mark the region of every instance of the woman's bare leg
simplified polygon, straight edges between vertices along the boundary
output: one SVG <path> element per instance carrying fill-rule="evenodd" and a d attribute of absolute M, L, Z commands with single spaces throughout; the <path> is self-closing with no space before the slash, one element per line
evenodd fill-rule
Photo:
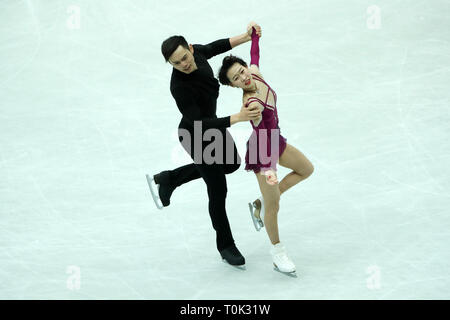
<path fill-rule="evenodd" d="M 311 163 L 301 152 L 291 145 L 287 144 L 287 146 L 279 160 L 279 165 L 292 169 L 293 171 L 284 177 L 279 184 L 273 185 L 269 185 L 266 181 L 266 177 L 258 172 L 256 175 L 264 201 L 265 208 L 264 223 L 267 233 L 272 244 L 274 245 L 280 242 L 279 235 L 277 218 L 278 218 L 280 195 L 290 188 L 311 175 L 314 169 Z"/>
<path fill-rule="evenodd" d="M 279 164 L 284 167 L 294 170 L 288 174 L 280 181 L 279 185 L 280 195 L 298 183 L 307 178 L 313 173 L 314 168 L 310 161 L 297 149 L 291 145 L 287 144 L 286 148 L 282 154 L 279 159 Z"/>
<path fill-rule="evenodd" d="M 279 208 L 280 192 L 278 184 L 274 185 L 269 185 L 266 181 L 266 177 L 258 172 L 256 175 L 260 188 L 264 200 L 265 212 L 264 219 L 264 223 L 267 233 L 272 244 L 276 244 L 280 242 L 279 236 L 277 219 Z"/>

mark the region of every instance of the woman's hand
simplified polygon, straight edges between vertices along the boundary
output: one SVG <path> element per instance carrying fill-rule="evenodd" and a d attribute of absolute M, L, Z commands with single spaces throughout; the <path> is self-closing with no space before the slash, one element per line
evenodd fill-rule
<path fill-rule="evenodd" d="M 254 120 L 258 119 L 261 115 L 261 111 L 259 107 L 255 105 L 250 105 L 248 108 L 244 103 L 239 113 L 240 119 L 241 121 L 245 121 Z"/>
<path fill-rule="evenodd" d="M 270 185 L 275 185 L 278 183 L 277 176 L 275 171 L 271 169 L 268 170 L 262 171 L 261 170 L 261 174 L 265 175 L 266 179 L 266 183 L 267 183 Z"/>
<path fill-rule="evenodd" d="M 252 32 L 252 28 L 254 27 L 258 36 L 261 37 L 262 33 L 261 27 L 255 22 L 250 22 L 247 27 L 247 33 L 250 38 L 251 38 Z"/>

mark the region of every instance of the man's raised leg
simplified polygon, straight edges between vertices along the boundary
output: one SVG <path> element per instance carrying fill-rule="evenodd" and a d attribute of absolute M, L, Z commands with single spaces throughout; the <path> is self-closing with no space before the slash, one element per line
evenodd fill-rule
<path fill-rule="evenodd" d="M 193 163 L 171 170 L 163 171 L 151 177 L 147 174 L 147 180 L 153 197 L 155 201 L 156 206 L 161 209 L 170 205 L 170 199 L 173 192 L 177 187 L 183 184 L 196 179 L 200 178 L 201 176 L 195 165 Z M 158 199 L 161 203 L 159 205 Z"/>

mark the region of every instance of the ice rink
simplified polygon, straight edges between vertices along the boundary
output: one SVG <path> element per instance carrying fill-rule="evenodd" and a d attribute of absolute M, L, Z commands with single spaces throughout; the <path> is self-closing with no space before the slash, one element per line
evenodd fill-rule
<path fill-rule="evenodd" d="M 0 299 L 450 299 L 450 25 L 448 0 L 389 0 L 217 1 L 65 1 L 0 0 Z M 170 207 L 157 211 L 144 176 L 191 162 L 176 138 L 180 115 L 168 88 L 172 69 L 160 53 L 161 42 L 170 36 L 182 34 L 189 43 L 202 44 L 242 34 L 251 20 L 262 26 L 260 69 L 266 80 L 277 93 L 281 132 L 291 144 L 303 152 L 316 167 L 312 176 L 282 195 L 279 217 L 280 236 L 297 268 L 298 278 L 291 278 L 273 271 L 267 233 L 255 231 L 246 204 L 260 195 L 255 175 L 241 168 L 228 177 L 227 210 L 236 244 L 245 257 L 247 270 L 237 270 L 221 261 L 209 215 L 206 186 L 198 179 L 175 190 Z M 218 102 L 218 117 L 240 112 L 241 90 L 221 86 Z M 230 129 L 243 157 L 252 126 L 239 122 Z M 249 62 L 250 42 L 229 51 Z M 226 53 L 208 60 L 216 74 Z M 290 171 L 280 168 L 281 178 Z"/>

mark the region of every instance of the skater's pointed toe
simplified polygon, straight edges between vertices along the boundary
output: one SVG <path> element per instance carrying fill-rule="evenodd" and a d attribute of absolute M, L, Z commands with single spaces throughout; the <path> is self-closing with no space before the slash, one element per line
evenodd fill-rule
<path fill-rule="evenodd" d="M 256 230 L 260 232 L 260 229 L 264 227 L 264 202 L 262 197 L 260 197 L 252 203 L 248 203 L 251 216 L 254 225 Z"/>
<path fill-rule="evenodd" d="M 260 231 L 260 230 L 263 226 L 263 225 L 260 220 L 255 214 L 255 208 L 254 204 L 250 203 L 248 203 L 250 213 L 252 221 L 253 221 L 254 226 L 256 230 L 256 231 Z"/>
<path fill-rule="evenodd" d="M 241 266 L 245 265 L 245 259 L 234 244 L 231 246 L 226 248 L 220 251 L 221 256 L 225 261 L 231 265 L 236 266 Z"/>

